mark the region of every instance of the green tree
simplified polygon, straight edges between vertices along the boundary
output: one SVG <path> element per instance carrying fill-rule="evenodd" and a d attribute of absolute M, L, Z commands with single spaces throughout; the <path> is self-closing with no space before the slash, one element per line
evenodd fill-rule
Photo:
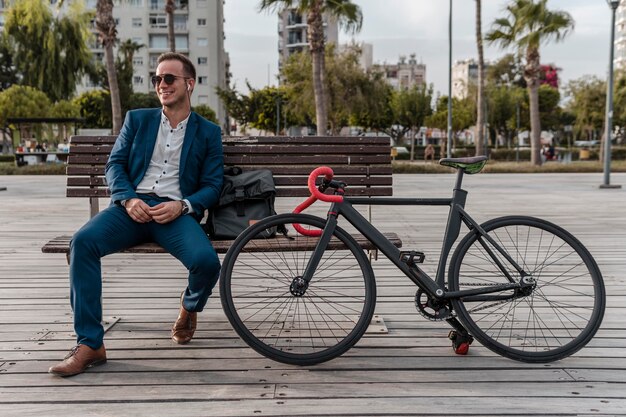
<path fill-rule="evenodd" d="M 547 84 L 543 84 L 539 88 L 538 92 L 539 96 L 539 108 L 541 125 L 544 130 L 558 130 L 561 126 L 561 108 L 559 107 L 560 97 L 559 90 Z"/>
<path fill-rule="evenodd" d="M 527 88 L 523 75 L 523 70 L 519 58 L 513 54 L 506 54 L 488 67 L 486 71 L 486 80 L 488 84 L 497 85 L 504 85 L 514 87 L 518 87 Z"/>
<path fill-rule="evenodd" d="M 91 90 L 83 93 L 74 99 L 74 103 L 80 108 L 80 117 L 85 119 L 84 125 L 88 128 L 111 128 L 112 119 L 110 96 L 110 92 L 106 90 Z"/>
<path fill-rule="evenodd" d="M 45 117 L 49 116 L 49 112 L 52 105 L 45 93 L 29 86 L 13 85 L 0 93 L 0 127 L 2 130 L 2 143 L 0 143 L 0 151 L 4 144 L 9 149 L 9 138 L 11 138 L 11 131 L 16 127 L 7 125 L 7 119 L 12 118 L 30 118 Z M 37 135 L 42 134 L 40 125 L 37 129 Z M 14 149 L 17 143 L 12 143 Z"/>
<path fill-rule="evenodd" d="M 393 92 L 391 103 L 393 118 L 393 125 L 397 126 L 401 126 L 405 129 L 405 133 L 412 130 L 410 152 L 410 159 L 413 160 L 415 154 L 414 150 L 416 134 L 423 124 L 426 118 L 432 114 L 431 101 L 432 103 L 433 86 L 422 86 L 414 85 L 413 88 L 397 90 Z M 391 126 L 386 132 L 392 133 Z"/>
<path fill-rule="evenodd" d="M 194 107 L 191 109 L 206 119 L 215 123 L 218 123 L 217 118 L 216 112 L 209 106 L 207 105 L 198 105 Z"/>
<path fill-rule="evenodd" d="M 89 15 L 84 11 L 80 2 L 72 2 L 67 13 L 59 17 L 54 17 L 47 2 L 42 0 L 22 0 L 13 3 L 6 12 L 5 33 L 10 46 L 13 50 L 14 65 L 21 78 L 21 83 L 41 90 L 53 101 L 70 98 L 74 93 L 78 81 L 89 68 L 91 55 L 86 42 L 90 36 L 88 29 Z"/>
<path fill-rule="evenodd" d="M 328 47 L 326 53 L 325 79 L 328 86 L 327 115 L 328 124 L 332 133 L 336 135 L 344 127 L 348 126 L 355 113 L 363 113 L 363 108 L 374 102 L 374 98 L 370 96 L 372 86 L 370 77 L 360 66 L 358 62 L 360 51 L 356 48 L 351 48 L 339 54 L 334 54 L 334 47 Z M 288 116 L 294 123 L 302 125 L 311 125 L 316 116 L 314 85 L 311 73 L 312 60 L 309 54 L 297 53 L 292 55 L 283 68 L 281 73 L 286 91 L 287 99 L 289 103 Z"/>
<path fill-rule="evenodd" d="M 51 101 L 45 93 L 30 86 L 14 85 L 0 93 L 0 126 L 4 126 L 8 118 L 24 118 L 28 117 L 33 118 L 49 116 L 52 105 Z"/>
<path fill-rule="evenodd" d="M 110 95 L 110 100 L 112 119 L 112 134 L 118 134 L 121 128 L 122 122 L 122 111 L 120 97 L 120 92 L 115 65 L 115 59 L 113 51 L 113 47 L 117 39 L 117 32 L 115 22 L 113 18 L 113 0 L 97 0 L 96 7 L 96 25 L 99 35 L 99 39 L 104 48 L 105 62 Z"/>
<path fill-rule="evenodd" d="M 517 106 L 525 102 L 525 92 L 518 87 L 511 87 L 504 85 L 491 85 L 487 91 L 487 105 L 488 109 L 487 116 L 487 120 L 491 130 L 492 136 L 501 135 L 507 140 L 509 146 L 513 132 L 516 128 Z"/>
<path fill-rule="evenodd" d="M 249 97 L 238 92 L 235 87 L 228 87 L 224 89 L 216 86 L 216 91 L 218 96 L 224 105 L 228 114 L 235 120 L 245 127 L 249 124 L 253 117 L 250 111 L 250 101 Z M 249 84 L 248 86 L 249 90 L 253 90 Z"/>
<path fill-rule="evenodd" d="M 540 154 L 540 137 L 541 129 L 539 103 L 539 89 L 541 69 L 540 60 L 540 45 L 552 39 L 558 41 L 564 38 L 574 27 L 574 22 L 572 18 L 567 12 L 559 11 L 552 11 L 547 8 L 547 0 L 511 0 L 506 9 L 507 17 L 496 19 L 493 24 L 493 28 L 485 37 L 491 43 L 497 43 L 504 48 L 514 45 L 525 56 L 524 77 L 528 88 L 530 107 L 531 143 L 531 164 L 540 165 L 542 161 Z"/>
<path fill-rule="evenodd" d="M 383 74 L 375 72 L 368 73 L 362 84 L 363 100 L 356 103 L 353 109 L 350 120 L 351 125 L 378 132 L 382 132 L 393 126 L 393 112 L 391 104 L 394 93 L 393 87 L 385 81 Z M 394 144 L 398 140 L 397 135 L 390 135 L 394 140 Z"/>
<path fill-rule="evenodd" d="M 459 99 L 453 97 L 452 106 L 452 112 L 454 116 L 452 119 L 452 129 L 454 133 L 469 128 L 475 121 L 476 109 L 475 111 L 473 100 L 469 98 Z M 434 113 L 426 118 L 425 122 L 427 126 L 437 128 L 444 131 L 447 129 L 448 109 L 448 96 L 441 96 L 437 101 Z M 453 146 L 456 146 L 456 134 L 453 135 L 454 142 Z"/>
<path fill-rule="evenodd" d="M 18 83 L 18 78 L 15 70 L 13 58 L 13 52 L 9 45 L 6 37 L 3 31 L 0 31 L 0 91 L 7 89 L 12 85 Z"/>
<path fill-rule="evenodd" d="M 604 122 L 605 115 L 606 95 L 606 82 L 594 76 L 584 76 L 578 79 L 570 81 L 565 88 L 566 95 L 569 99 L 566 106 L 566 111 L 575 115 L 575 121 L 573 125 L 573 129 L 574 137 L 578 139 L 591 140 L 600 137 Z"/>
<path fill-rule="evenodd" d="M 328 112 L 327 106 L 328 100 L 327 91 L 328 87 L 325 80 L 325 39 L 323 19 L 324 14 L 330 15 L 338 21 L 340 25 L 348 31 L 353 33 L 360 30 L 362 23 L 362 15 L 360 7 L 349 0 L 260 0 L 260 10 L 271 10 L 295 8 L 301 13 L 305 13 L 307 17 L 307 32 L 309 49 L 312 59 L 312 74 L 317 132 L 318 136 L 326 135 L 328 124 L 327 116 Z"/>
<path fill-rule="evenodd" d="M 158 108 L 162 106 L 156 94 L 150 93 L 138 93 L 134 92 L 129 96 L 127 104 L 127 110 L 137 109 L 142 108 Z"/>

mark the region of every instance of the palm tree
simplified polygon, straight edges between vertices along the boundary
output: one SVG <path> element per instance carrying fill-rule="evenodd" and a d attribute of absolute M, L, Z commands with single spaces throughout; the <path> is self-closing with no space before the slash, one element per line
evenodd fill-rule
<path fill-rule="evenodd" d="M 312 61 L 312 68 L 313 84 L 316 112 L 317 135 L 322 136 L 326 135 L 328 125 L 326 85 L 324 79 L 324 71 L 325 65 L 324 61 L 325 41 L 323 23 L 323 15 L 328 14 L 335 18 L 344 29 L 349 32 L 358 32 L 362 24 L 362 15 L 360 7 L 349 0 L 261 0 L 259 8 L 263 10 L 289 9 L 294 8 L 300 13 L 305 13 L 307 20 L 307 35 Z"/>
<path fill-rule="evenodd" d="M 485 155 L 484 142 L 484 95 L 485 79 L 483 41 L 482 33 L 481 4 L 481 0 L 476 0 L 476 37 L 478 57 L 478 74 L 477 97 L 477 105 L 476 138 L 475 142 L 476 148 L 476 155 Z"/>
<path fill-rule="evenodd" d="M 486 36 L 486 40 L 491 43 L 498 43 L 504 48 L 515 45 L 520 53 L 525 55 L 525 61 L 523 74 L 528 87 L 530 114 L 531 136 L 531 164 L 536 165 L 541 165 L 540 150 L 540 135 L 541 129 L 540 122 L 538 92 L 540 73 L 540 54 L 539 49 L 541 44 L 550 40 L 561 41 L 574 27 L 574 22 L 569 13 L 562 11 L 552 11 L 547 9 L 547 0 L 511 0 L 506 9 L 508 16 L 494 20 L 493 28 Z"/>
<path fill-rule="evenodd" d="M 96 26 L 99 34 L 99 38 L 104 48 L 105 54 L 105 64 L 110 92 L 112 111 L 112 134 L 118 134 L 121 128 L 122 122 L 122 114 L 119 87 L 117 76 L 113 47 L 117 39 L 117 33 L 114 19 L 113 18 L 113 0 L 97 0 L 96 9 Z"/>
<path fill-rule="evenodd" d="M 176 7 L 175 0 L 166 0 L 165 7 L 165 13 L 167 14 L 168 40 L 168 47 L 171 52 L 175 52 L 175 45 L 174 22 L 174 11 Z"/>

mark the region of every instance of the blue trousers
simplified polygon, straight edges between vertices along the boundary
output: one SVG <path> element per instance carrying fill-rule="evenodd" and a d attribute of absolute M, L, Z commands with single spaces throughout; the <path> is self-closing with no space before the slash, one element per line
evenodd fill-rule
<path fill-rule="evenodd" d="M 183 296 L 183 305 L 187 311 L 196 312 L 202 311 L 219 277 L 220 261 L 207 235 L 191 215 L 181 216 L 168 224 L 159 224 L 153 221 L 144 224 L 133 221 L 122 206 L 112 205 L 94 217 L 75 233 L 70 244 L 70 298 L 74 316 L 74 326 L 78 344 L 84 344 L 96 350 L 103 344 L 104 330 L 102 324 L 102 306 L 101 302 L 102 288 L 101 257 L 105 256 L 148 241 L 155 241 L 179 260 L 189 270 L 188 285 Z M 143 199 L 150 207 L 167 200 L 142 195 Z"/>

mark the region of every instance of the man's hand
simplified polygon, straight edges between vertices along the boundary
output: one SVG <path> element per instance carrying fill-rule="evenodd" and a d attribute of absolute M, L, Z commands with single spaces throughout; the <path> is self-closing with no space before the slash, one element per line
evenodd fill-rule
<path fill-rule="evenodd" d="M 152 220 L 151 209 L 144 201 L 138 198 L 133 198 L 126 201 L 125 208 L 130 217 L 136 222 L 141 223 L 146 223 Z"/>
<path fill-rule="evenodd" d="M 167 201 L 150 208 L 149 211 L 152 219 L 158 223 L 161 224 L 169 223 L 179 217 L 182 213 L 182 205 L 180 201 Z"/>

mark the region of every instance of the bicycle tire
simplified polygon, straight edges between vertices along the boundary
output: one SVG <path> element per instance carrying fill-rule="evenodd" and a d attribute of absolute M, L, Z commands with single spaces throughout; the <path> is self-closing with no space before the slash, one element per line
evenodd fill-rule
<path fill-rule="evenodd" d="M 496 353 L 515 360 L 526 362 L 549 362 L 564 358 L 584 347 L 595 334 L 601 324 L 605 307 L 605 290 L 600 270 L 588 250 L 572 235 L 562 228 L 544 220 L 525 216 L 507 216 L 488 221 L 481 226 L 516 262 L 536 280 L 537 284 L 529 295 L 505 301 L 452 300 L 453 308 L 468 331 L 486 347 Z M 458 245 L 451 260 L 448 279 L 450 289 L 454 291 L 507 282 L 505 276 L 478 240 L 478 234 L 472 230 Z M 520 275 L 498 252 L 497 257 L 515 280 L 520 280 Z"/>
<path fill-rule="evenodd" d="M 314 276 L 303 296 L 295 296 L 290 289 L 295 277 L 301 276 L 318 238 L 300 236 L 294 231 L 289 233 L 293 240 L 279 234 L 275 238 L 259 239 L 259 232 L 281 225 L 290 228 L 292 224 L 297 223 L 308 229 L 324 228 L 326 221 L 318 217 L 302 214 L 282 214 L 269 217 L 246 229 L 235 241 L 225 256 L 220 277 L 220 292 L 223 309 L 231 324 L 240 337 L 258 353 L 279 362 L 298 365 L 311 365 L 330 360 L 346 352 L 362 337 L 370 323 L 375 308 L 376 290 L 374 274 L 365 253 L 354 239 L 340 227 L 335 228 L 332 242 L 324 252 Z M 272 246 L 271 251 L 260 251 L 265 244 Z"/>

